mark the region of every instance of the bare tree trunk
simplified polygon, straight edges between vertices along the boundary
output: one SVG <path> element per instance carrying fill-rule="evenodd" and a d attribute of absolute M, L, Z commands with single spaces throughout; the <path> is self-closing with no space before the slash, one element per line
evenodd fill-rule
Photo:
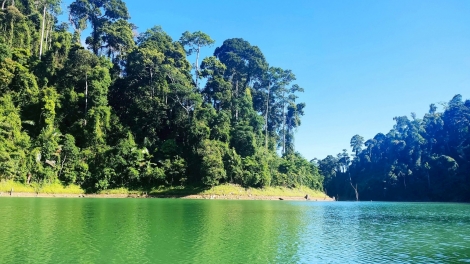
<path fill-rule="evenodd" d="M 351 187 L 354 189 L 355 192 L 356 200 L 357 202 L 358 200 L 359 195 L 357 189 L 357 183 L 355 187 L 354 186 L 350 180 Z"/>
<path fill-rule="evenodd" d="M 266 114 L 265 121 L 266 119 L 265 134 L 265 140 L 266 150 L 268 150 L 268 120 L 269 104 L 270 87 L 270 83 L 269 81 L 268 86 L 267 100 L 266 107 Z"/>
<path fill-rule="evenodd" d="M 44 5 L 43 12 L 42 31 L 41 34 L 40 48 L 39 55 L 39 59 L 41 59 L 43 47 L 44 37 L 45 26 L 46 20 L 46 5 Z"/>
<path fill-rule="evenodd" d="M 7 0 L 4 0 L 2 3 L 2 10 L 4 10 L 5 4 Z"/>

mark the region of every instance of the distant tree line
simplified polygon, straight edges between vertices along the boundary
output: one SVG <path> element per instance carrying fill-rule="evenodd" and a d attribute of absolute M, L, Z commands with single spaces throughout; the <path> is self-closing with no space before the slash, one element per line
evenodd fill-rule
<path fill-rule="evenodd" d="M 90 192 L 114 188 L 152 188 L 160 186 L 199 185 L 212 186 L 224 183 L 236 183 L 245 186 L 307 186 L 321 191 L 323 179 L 315 165 L 310 163 L 294 150 L 294 133 L 301 123 L 305 104 L 298 102 L 298 93 L 303 92 L 292 71 L 270 66 L 259 48 L 240 38 L 226 39 L 209 58 L 200 58 L 200 50 L 214 46 L 215 41 L 203 32 L 185 32 L 176 42 L 158 26 L 137 34 L 136 26 L 129 22 L 130 15 L 124 2 L 120 0 L 76 0 L 68 8 L 69 22 L 58 21 L 61 0 L 7 0 L 1 2 L 0 19 L 0 179 L 22 182 L 77 184 Z M 92 30 L 85 40 L 86 48 L 81 45 L 82 33 L 87 28 Z M 192 65 L 186 57 L 195 54 L 196 60 Z"/>
<path fill-rule="evenodd" d="M 366 140 L 358 135 L 353 136 L 350 143 L 353 153 L 351 157 L 346 150 L 335 156 L 329 155 L 325 159 L 313 161 L 319 168 L 324 176 L 324 186 L 327 194 L 341 200 L 375 200 L 470 201 L 470 100 L 463 101 L 462 95 L 456 95 L 448 103 L 443 105 L 444 111 L 438 113 L 436 104 L 431 104 L 428 113 L 420 120 L 413 112 L 410 119 L 406 116 L 394 117 L 396 124 L 387 134 L 378 133 L 374 138 Z"/>

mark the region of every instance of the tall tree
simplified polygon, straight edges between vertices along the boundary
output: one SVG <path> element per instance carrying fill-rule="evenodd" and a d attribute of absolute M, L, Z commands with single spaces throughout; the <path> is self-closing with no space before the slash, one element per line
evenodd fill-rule
<path fill-rule="evenodd" d="M 40 48 L 39 51 L 39 58 L 40 60 L 43 53 L 44 33 L 45 35 L 47 16 L 50 15 L 48 14 L 57 16 L 60 12 L 60 6 L 61 0 L 42 0 L 43 10 L 42 20 L 41 27 Z"/>
<path fill-rule="evenodd" d="M 358 156 L 360 151 L 362 150 L 362 146 L 364 145 L 364 138 L 361 136 L 356 134 L 351 138 L 350 145 L 353 151 L 355 152 L 356 156 Z"/>
<path fill-rule="evenodd" d="M 225 40 L 222 46 L 215 49 L 214 56 L 216 56 L 227 68 L 224 75 L 226 80 L 232 82 L 233 96 L 233 101 L 232 106 L 235 121 L 239 119 L 239 100 L 243 97 L 243 93 L 250 83 L 261 80 L 267 69 L 268 65 L 263 54 L 257 46 L 253 46 L 248 42 L 240 38 L 231 39 Z"/>
<path fill-rule="evenodd" d="M 182 35 L 180 39 L 180 43 L 185 47 L 187 47 L 186 52 L 188 56 L 196 52 L 196 61 L 194 65 L 195 71 L 195 80 L 196 88 L 199 88 L 198 84 L 199 74 L 199 59 L 200 51 L 202 47 L 210 46 L 216 42 L 210 38 L 210 36 L 200 31 L 195 32 L 191 33 L 189 31 L 185 31 Z"/>
<path fill-rule="evenodd" d="M 230 104 L 232 100 L 232 95 L 231 84 L 222 77 L 227 67 L 219 61 L 216 57 L 212 56 L 204 59 L 201 65 L 201 77 L 207 78 L 207 81 L 202 93 L 206 102 L 212 105 L 215 109 L 219 111 L 224 109 L 227 110 L 230 108 Z"/>
<path fill-rule="evenodd" d="M 69 5 L 70 16 L 70 20 L 76 29 L 80 31 L 86 28 L 87 21 L 91 24 L 92 32 L 90 36 L 86 39 L 86 43 L 91 48 L 95 55 L 98 55 L 99 51 L 103 48 L 105 29 L 117 20 L 121 19 L 126 20 L 131 19 L 125 4 L 122 0 L 76 0 Z"/>

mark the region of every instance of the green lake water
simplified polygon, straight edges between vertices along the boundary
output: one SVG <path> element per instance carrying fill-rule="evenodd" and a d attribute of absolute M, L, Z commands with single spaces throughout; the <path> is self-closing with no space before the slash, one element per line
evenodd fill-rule
<path fill-rule="evenodd" d="M 168 199 L 110 199 L 0 198 L 0 263 L 382 263 L 447 263 L 470 262 L 470 204 L 422 203 L 328 202 L 247 201 L 190 200 Z"/>

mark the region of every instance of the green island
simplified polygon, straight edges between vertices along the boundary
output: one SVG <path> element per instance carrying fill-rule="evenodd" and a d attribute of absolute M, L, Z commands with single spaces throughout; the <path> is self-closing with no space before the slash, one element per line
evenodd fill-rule
<path fill-rule="evenodd" d="M 306 104 L 299 101 L 298 95 L 305 89 L 295 83 L 296 77 L 291 70 L 270 66 L 259 48 L 240 38 L 227 39 L 208 57 L 200 59 L 200 51 L 214 46 L 215 41 L 204 32 L 185 32 L 175 41 L 158 25 L 137 35 L 136 26 L 129 22 L 130 15 L 123 1 L 74 1 L 69 5 L 70 23 L 59 20 L 61 0 L 52 0 L 40 5 L 25 1 L 4 1 L 0 15 L 0 150 L 0 192 L 75 194 L 201 194 L 225 188 L 254 188 L 271 195 L 295 196 L 301 191 L 320 198 L 322 191 L 337 200 L 462 201 L 470 201 L 470 131 L 470 102 L 457 95 L 439 112 L 433 103 L 424 118 L 400 116 L 394 118 L 396 125 L 386 134 L 380 133 L 368 141 L 356 134 L 351 140 L 352 156 L 345 150 L 337 155 L 309 161 L 294 150 L 294 135 L 301 122 Z M 85 46 L 79 40 L 86 36 Z M 196 60 L 190 63 L 188 56 Z"/>

